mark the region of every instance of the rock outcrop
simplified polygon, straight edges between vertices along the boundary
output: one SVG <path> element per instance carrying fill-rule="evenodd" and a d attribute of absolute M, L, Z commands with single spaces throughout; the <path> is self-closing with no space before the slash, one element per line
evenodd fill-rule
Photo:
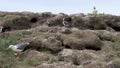
<path fill-rule="evenodd" d="M 53 14 L 49 12 L 40 13 L 24 12 L 18 13 L 20 12 L 0 12 L 0 26 L 4 27 L 0 34 L 0 41 L 2 41 L 0 44 L 0 51 L 1 49 L 0 58 L 0 66 L 3 65 L 2 67 L 5 68 L 9 68 L 7 67 L 14 68 L 12 67 L 21 68 L 120 68 L 119 62 L 120 63 L 119 57 L 120 58 L 120 30 L 120 18 L 119 16 L 107 15 L 106 14 L 93 16 L 91 13 L 91 15 L 79 14 L 73 14 L 69 15 L 62 13 L 57 14 Z M 6 50 L 7 46 L 13 44 L 20 43 L 23 42 L 30 42 L 30 47 L 26 48 L 27 50 L 19 55 L 20 59 L 18 60 L 12 55 L 14 51 L 8 51 Z M 10 64 L 6 64 L 10 62 L 12 62 Z M 67 25 L 64 24 L 67 22 Z M 13 62 L 16 61 L 16 63 Z"/>
<path fill-rule="evenodd" d="M 108 27 L 113 30 L 118 31 L 120 30 L 120 27 L 119 22 L 120 24 L 119 20 L 120 22 L 119 16 L 105 15 L 98 15 L 95 17 L 92 15 L 77 14 L 73 14 L 69 15 L 63 13 L 57 14 L 53 14 L 49 12 L 39 13 L 32 13 L 28 12 L 16 13 L 18 12 L 14 13 L 2 12 L 0 13 L 1 15 L 0 22 L 0 26 L 4 26 L 5 27 L 5 31 L 14 30 L 27 29 L 31 28 L 35 28 L 36 26 L 45 25 L 52 27 L 55 26 L 64 26 L 63 22 L 63 18 L 68 22 L 68 26 L 66 27 L 75 27 L 79 29 L 86 29 L 99 30 L 103 30 L 108 29 L 109 31 Z"/>

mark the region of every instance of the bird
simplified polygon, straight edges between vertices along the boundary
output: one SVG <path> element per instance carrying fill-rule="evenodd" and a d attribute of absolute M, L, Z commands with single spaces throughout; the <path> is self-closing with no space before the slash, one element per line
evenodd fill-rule
<path fill-rule="evenodd" d="M 4 27 L 2 26 L 0 26 L 0 32 L 3 32 Z"/>
<path fill-rule="evenodd" d="M 9 45 L 9 48 L 8 46 L 7 50 L 10 49 L 14 51 L 15 52 L 17 52 L 13 55 L 17 56 L 17 59 L 19 59 L 19 53 L 24 52 L 26 49 L 30 44 L 29 42 L 24 42 L 26 43 L 21 43 L 14 45 Z"/>
<path fill-rule="evenodd" d="M 98 10 L 97 12 L 95 5 L 93 8 L 93 13 L 94 17 L 96 17 Z"/>
<path fill-rule="evenodd" d="M 68 23 L 65 19 L 64 17 L 62 22 L 64 26 L 68 26 L 69 24 Z"/>
<path fill-rule="evenodd" d="M 47 19 L 47 24 L 51 24 L 50 23 Z"/>
<path fill-rule="evenodd" d="M 96 8 L 94 5 L 93 9 L 95 10 Z"/>

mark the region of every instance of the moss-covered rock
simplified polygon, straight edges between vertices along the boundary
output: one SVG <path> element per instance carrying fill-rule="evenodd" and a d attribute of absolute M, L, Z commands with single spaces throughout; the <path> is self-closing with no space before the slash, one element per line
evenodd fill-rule
<path fill-rule="evenodd" d="M 16 30 L 20 29 L 18 30 L 22 29 L 26 29 L 30 28 L 30 22 L 28 17 L 16 15 L 8 15 L 4 16 L 3 19 L 2 17 L 0 21 L 1 21 L 0 25 L 4 27 L 5 30 Z"/>

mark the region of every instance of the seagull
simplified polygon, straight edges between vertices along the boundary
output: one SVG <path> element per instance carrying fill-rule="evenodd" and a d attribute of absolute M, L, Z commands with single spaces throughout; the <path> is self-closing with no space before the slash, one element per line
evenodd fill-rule
<path fill-rule="evenodd" d="M 47 24 L 51 24 L 50 23 L 47 19 Z"/>
<path fill-rule="evenodd" d="M 4 27 L 2 26 L 0 26 L 0 32 L 3 32 Z"/>
<path fill-rule="evenodd" d="M 97 11 L 95 6 L 92 8 L 94 9 L 93 12 L 94 17 L 96 17 L 98 11 Z"/>
<path fill-rule="evenodd" d="M 18 56 L 20 55 L 17 53 L 24 52 L 26 50 L 26 46 L 27 47 L 31 44 L 28 42 L 24 42 L 26 43 L 21 43 L 14 45 L 8 45 L 10 46 L 6 49 L 11 49 L 16 52 L 14 55 L 17 56 L 18 60 L 20 58 Z"/>
<path fill-rule="evenodd" d="M 64 17 L 62 22 L 64 26 L 68 26 L 68 22 L 64 20 L 66 19 Z"/>

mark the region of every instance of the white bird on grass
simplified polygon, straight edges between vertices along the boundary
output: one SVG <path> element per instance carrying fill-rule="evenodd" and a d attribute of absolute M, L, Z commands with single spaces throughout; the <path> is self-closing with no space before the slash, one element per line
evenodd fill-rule
<path fill-rule="evenodd" d="M 31 44 L 28 42 L 24 43 L 20 43 L 15 45 L 8 45 L 10 46 L 6 49 L 11 49 L 16 52 L 14 55 L 18 57 L 16 58 L 19 59 L 19 54 L 17 53 L 23 52 L 27 49 L 26 48 Z"/>
<path fill-rule="evenodd" d="M 5 27 L 1 26 L 0 27 L 0 32 L 3 32 L 3 28 Z"/>

